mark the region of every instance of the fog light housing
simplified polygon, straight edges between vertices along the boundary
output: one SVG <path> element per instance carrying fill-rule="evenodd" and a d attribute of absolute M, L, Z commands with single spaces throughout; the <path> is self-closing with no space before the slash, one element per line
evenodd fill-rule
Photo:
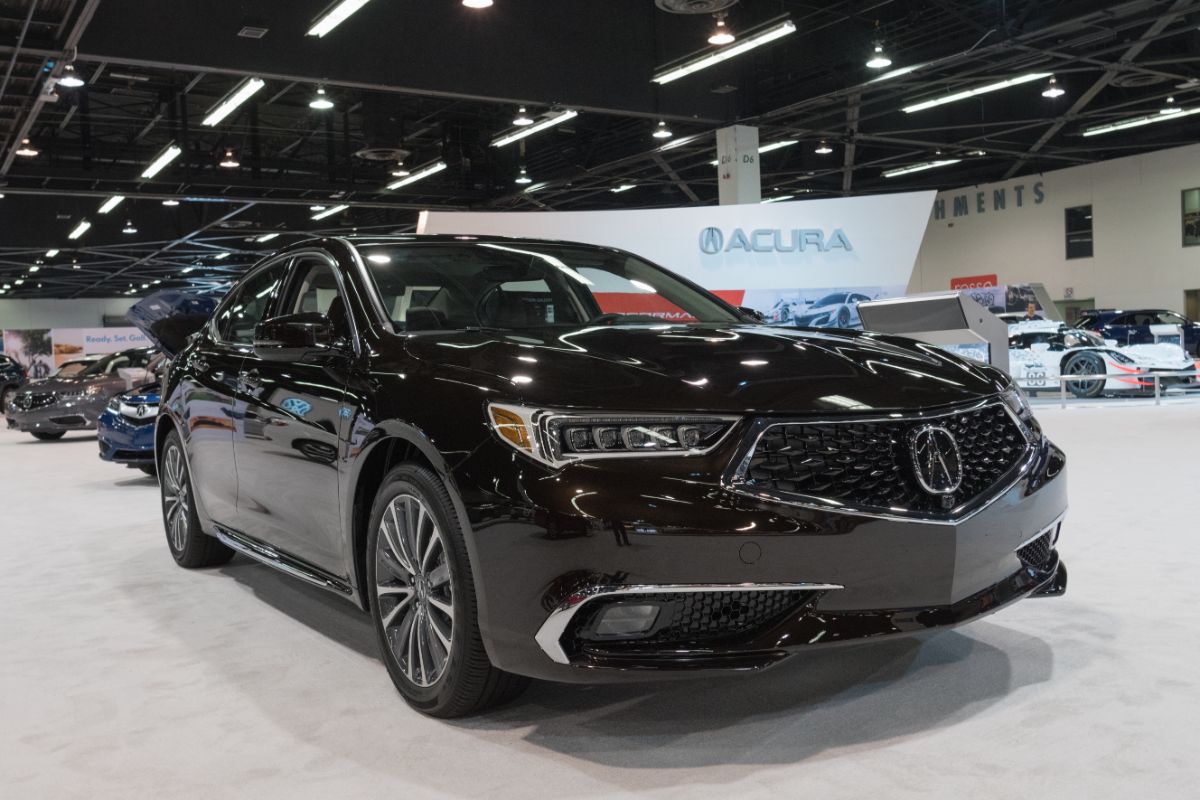
<path fill-rule="evenodd" d="M 658 618 L 661 607 L 659 604 L 643 603 L 617 603 L 609 606 L 601 611 L 593 627 L 593 633 L 596 638 L 641 638 L 650 632 Z"/>

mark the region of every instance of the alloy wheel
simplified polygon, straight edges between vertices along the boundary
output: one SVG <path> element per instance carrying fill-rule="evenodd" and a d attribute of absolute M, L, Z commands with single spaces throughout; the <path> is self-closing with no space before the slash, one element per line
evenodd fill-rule
<path fill-rule="evenodd" d="M 445 673 L 453 647 L 454 629 L 453 582 L 442 531 L 426 504 L 413 494 L 400 494 L 392 499 L 382 517 L 376 543 L 376 575 L 377 609 L 388 646 L 405 676 L 414 685 L 424 688 L 434 685 Z"/>
<path fill-rule="evenodd" d="M 190 506 L 190 491 L 183 456 L 179 447 L 172 443 L 165 452 L 162 463 L 162 495 L 170 543 L 177 552 L 182 552 L 187 543 Z"/>

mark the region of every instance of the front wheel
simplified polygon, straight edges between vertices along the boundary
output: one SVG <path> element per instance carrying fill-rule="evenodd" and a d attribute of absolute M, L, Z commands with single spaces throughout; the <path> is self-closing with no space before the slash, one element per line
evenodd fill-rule
<path fill-rule="evenodd" d="M 1103 359 L 1097 354 L 1093 352 L 1081 352 L 1070 356 L 1061 369 L 1064 376 L 1097 376 L 1105 374 L 1105 365 Z M 1081 398 L 1093 398 L 1098 397 L 1103 393 L 1106 380 L 1092 379 L 1092 380 L 1067 381 L 1067 389 L 1075 396 Z"/>
<path fill-rule="evenodd" d="M 181 440 L 177 432 L 171 431 L 164 442 L 159 461 L 160 487 L 164 525 L 170 551 L 177 564 L 186 568 L 217 566 L 226 563 L 233 555 L 233 550 L 202 531 L 195 505 L 190 476 Z"/>
<path fill-rule="evenodd" d="M 497 670 L 489 661 L 479 632 L 474 584 L 464 538 L 446 488 L 432 472 L 418 465 L 402 464 L 387 474 L 372 506 L 367 546 L 367 581 L 370 609 L 386 667 L 397 689 L 410 705 L 429 716 L 448 718 L 467 715 L 512 699 L 526 687 L 528 679 Z"/>

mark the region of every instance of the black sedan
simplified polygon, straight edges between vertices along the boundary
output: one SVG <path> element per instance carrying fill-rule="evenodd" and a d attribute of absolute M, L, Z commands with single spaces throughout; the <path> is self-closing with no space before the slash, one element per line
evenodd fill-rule
<path fill-rule="evenodd" d="M 585 245 L 479 237 L 326 238 L 291 246 L 254 267 L 234 286 L 203 330 L 175 357 L 163 390 L 155 439 L 168 544 L 179 565 L 202 568 L 242 553 L 354 601 L 372 615 L 387 668 L 403 697 L 426 714 L 463 715 L 515 696 L 529 677 L 580 683 L 768 667 L 809 648 L 956 625 L 1030 595 L 1061 594 L 1067 581 L 1055 547 L 1067 504 L 1064 455 L 1048 441 L 1007 375 L 917 342 L 869 333 L 770 328 L 687 281 L 620 250 Z"/>

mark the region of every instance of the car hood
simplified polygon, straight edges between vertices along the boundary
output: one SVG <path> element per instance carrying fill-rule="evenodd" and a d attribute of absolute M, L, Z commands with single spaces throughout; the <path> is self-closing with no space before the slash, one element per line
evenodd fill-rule
<path fill-rule="evenodd" d="M 410 336 L 405 342 L 410 354 L 444 373 L 440 377 L 478 385 L 493 397 L 551 407 L 598 408 L 635 411 L 646 410 L 768 413 L 858 413 L 870 411 L 902 411 L 963 402 L 994 394 L 1003 388 L 997 372 L 958 358 L 929 345 L 895 337 L 851 331 L 808 331 L 751 325 L 605 326 L 547 333 L 476 331 Z"/>
<path fill-rule="evenodd" d="M 130 308 L 126 315 L 129 320 L 171 359 L 186 345 L 188 337 L 201 329 L 211 316 L 218 303 L 216 298 L 172 290 L 163 290 L 150 295 Z"/>

